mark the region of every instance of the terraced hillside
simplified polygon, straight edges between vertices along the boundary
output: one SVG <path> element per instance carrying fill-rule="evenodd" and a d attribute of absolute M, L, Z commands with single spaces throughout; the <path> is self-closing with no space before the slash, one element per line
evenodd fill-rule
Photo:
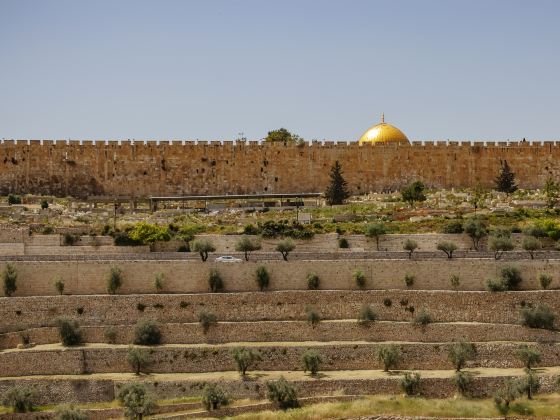
<path fill-rule="evenodd" d="M 298 260 L 288 261 L 262 260 L 229 264 L 192 260 L 114 260 L 107 254 L 94 261 L 23 261 L 3 262 L 0 269 L 5 272 L 8 264 L 16 271 L 18 288 L 11 297 L 0 297 L 0 400 L 13 386 L 24 384 L 35 389 L 37 404 L 112 402 L 125 382 L 141 382 L 156 400 L 199 398 L 206 383 L 216 383 L 234 400 L 266 401 L 268 381 L 283 377 L 292 382 L 302 403 L 357 398 L 362 395 L 401 394 L 401 379 L 406 371 L 420 372 L 420 384 L 414 391 L 426 397 L 445 398 L 458 394 L 455 367 L 449 355 L 461 343 L 476 350 L 465 357 L 462 369 L 473 374 L 465 390 L 474 397 L 491 396 L 511 378 L 525 376 L 525 364 L 518 352 L 525 345 L 541 354 L 537 372 L 541 393 L 555 392 L 560 374 L 560 335 L 555 318 L 543 324 L 530 322 L 539 310 L 556 316 L 560 311 L 560 285 L 558 252 L 550 251 L 543 260 L 519 253 L 517 261 L 494 259 L 493 255 L 480 253 L 477 258 L 441 258 L 431 255 L 385 259 L 382 252 L 368 259 Z M 143 349 L 142 375 L 137 375 L 130 359 L 131 345 L 137 338 L 136 328 L 150 322 L 161 335 L 160 344 L 136 347 Z M 157 416 L 179 418 L 210 415 L 193 402 L 160 406 Z M 83 345 L 62 346 L 58 327 L 61 317 L 75 319 L 82 330 Z M 500 278 L 505 271 L 517 271 L 522 280 L 513 291 L 487 292 L 486 280 Z M 249 368 L 247 377 L 240 377 L 233 354 L 235 348 L 255 349 L 261 356 Z M 319 371 L 315 376 L 303 371 L 302 357 L 307 354 L 320 355 Z M 123 283 L 114 295 L 105 292 L 111 268 Z M 398 356 L 387 373 L 379 354 L 390 347 Z M 98 413 L 90 411 L 90 418 L 118 418 L 123 412 L 113 408 Z M 263 267 L 269 276 L 268 286 L 258 285 L 256 272 Z M 542 290 L 538 278 L 544 274 L 553 278 L 548 290 Z M 64 294 L 55 296 L 54 278 L 64 283 Z M 309 290 L 308 278 L 311 273 L 318 277 L 318 288 Z M 211 293 L 210 279 L 218 277 L 223 284 Z M 229 409 L 232 414 L 249 408 L 234 405 Z M 269 403 L 259 403 L 253 409 L 271 408 Z M 162 280 L 156 294 L 154 278 Z"/>

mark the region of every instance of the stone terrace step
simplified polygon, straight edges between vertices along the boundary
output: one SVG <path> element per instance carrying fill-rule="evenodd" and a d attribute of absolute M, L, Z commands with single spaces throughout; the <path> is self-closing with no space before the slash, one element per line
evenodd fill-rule
<path fill-rule="evenodd" d="M 113 401 L 121 385 L 135 381 L 142 382 L 150 393 L 157 399 L 194 396 L 200 396 L 204 384 L 208 382 L 218 382 L 232 398 L 266 399 L 266 381 L 276 379 L 283 376 L 298 388 L 298 396 L 303 397 L 331 395 L 373 395 L 377 394 L 392 395 L 401 393 L 398 383 L 404 372 L 398 371 L 387 373 L 377 370 L 327 371 L 314 378 L 302 372 L 284 371 L 265 372 L 261 371 L 251 372 L 247 380 L 241 380 L 237 372 L 221 372 L 189 374 L 151 374 L 138 377 L 132 374 L 118 374 L 45 376 L 9 378 L 0 378 L 0 399 L 8 389 L 16 384 L 34 387 L 40 400 L 38 404 L 50 404 L 78 402 L 100 402 Z M 471 390 L 475 398 L 492 395 L 508 379 L 524 375 L 523 369 L 476 369 L 470 371 L 475 374 Z M 455 372 L 451 370 L 443 371 L 419 371 L 421 378 L 421 395 L 428 397 L 446 398 L 456 395 L 456 388 L 453 381 Z M 560 367 L 538 369 L 542 393 L 556 392 L 557 387 L 556 382 L 560 376 Z"/>
<path fill-rule="evenodd" d="M 236 347 L 249 347 L 260 351 L 263 360 L 255 363 L 254 369 L 263 370 L 302 370 L 301 357 L 307 349 L 315 349 L 322 357 L 321 370 L 327 371 L 357 369 L 382 369 L 383 365 L 377 356 L 381 343 L 353 342 L 247 343 L 230 343 L 226 345 L 165 345 L 146 348 L 149 363 L 145 370 L 152 373 L 209 372 L 235 370 L 236 366 L 232 356 L 232 350 Z M 91 373 L 111 373 L 134 372 L 127 360 L 128 345 L 116 345 L 89 344 L 82 347 L 64 348 L 59 345 L 38 346 L 34 348 L 23 350 L 8 350 L 0 353 L 0 370 L 4 376 L 52 375 Z M 421 369 L 425 370 L 450 369 L 454 366 L 448 359 L 449 343 L 400 343 L 393 343 L 398 346 L 402 356 L 396 367 L 400 369 Z M 470 367 L 497 368 L 520 368 L 524 366 L 516 355 L 521 343 L 503 342 L 477 342 L 476 347 L 477 353 L 474 359 L 466 364 Z M 542 360 L 539 366 L 555 366 L 559 362 L 560 343 L 528 343 L 541 353 Z"/>
<path fill-rule="evenodd" d="M 3 321 L 0 327 L 0 332 L 13 330 L 22 327 L 54 326 L 59 315 L 75 316 L 82 325 L 132 324 L 143 318 L 156 319 L 163 323 L 197 322 L 200 311 L 212 312 L 220 321 L 299 320 L 306 319 L 305 306 L 312 305 L 317 309 L 323 319 L 347 319 L 356 318 L 363 304 L 370 304 L 380 319 L 398 321 L 410 320 L 410 313 L 404 308 L 412 306 L 416 309 L 426 308 L 434 320 L 442 322 L 468 321 L 500 323 L 519 323 L 519 311 L 524 305 L 541 303 L 549 306 L 553 312 L 560 314 L 560 290 L 503 292 L 498 294 L 489 292 L 470 292 L 407 290 L 380 290 L 346 291 L 321 290 L 316 291 L 289 291 L 185 294 L 113 295 L 79 295 L 39 297 L 22 297 L 0 298 L 0 317 Z M 145 306 L 141 312 L 138 308 L 139 304 Z"/>
<path fill-rule="evenodd" d="M 251 342 L 316 341 L 354 341 L 359 340 L 377 342 L 404 340 L 414 342 L 445 342 L 461 340 L 472 341 L 535 341 L 556 342 L 560 341 L 560 332 L 540 329 L 533 329 L 511 324 L 465 323 L 432 323 L 425 326 L 414 325 L 410 322 L 397 322 L 381 321 L 363 325 L 353 320 L 338 320 L 334 321 L 322 321 L 314 327 L 303 321 L 220 322 L 211 326 L 206 334 L 198 323 L 170 324 L 161 325 L 162 343 L 174 344 L 224 343 L 244 341 Z M 42 344 L 56 343 L 60 341 L 57 328 L 48 327 L 28 330 L 31 342 Z M 85 343 L 99 343 L 106 342 L 105 334 L 106 327 L 83 327 Z M 134 336 L 134 327 L 129 325 L 113 326 L 117 333 L 116 342 L 122 344 L 132 343 Z M 21 341 L 17 332 L 0 334 L 0 349 L 13 348 Z"/>

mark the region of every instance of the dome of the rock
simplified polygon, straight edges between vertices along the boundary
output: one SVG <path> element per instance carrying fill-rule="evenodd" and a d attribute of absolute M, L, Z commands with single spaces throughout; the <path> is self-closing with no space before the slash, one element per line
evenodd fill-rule
<path fill-rule="evenodd" d="M 399 129 L 391 124 L 385 123 L 383 115 L 380 123 L 375 125 L 370 128 L 361 136 L 359 140 L 359 144 L 382 143 L 400 143 L 404 142 L 408 143 L 409 141 L 405 134 Z"/>

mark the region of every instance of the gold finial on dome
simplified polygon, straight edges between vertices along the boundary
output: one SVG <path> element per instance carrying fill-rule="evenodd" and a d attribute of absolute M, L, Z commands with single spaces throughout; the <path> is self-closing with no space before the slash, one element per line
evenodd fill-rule
<path fill-rule="evenodd" d="M 404 133 L 396 127 L 385 122 L 384 113 L 382 113 L 380 123 L 373 126 L 366 131 L 359 139 L 359 144 L 384 143 L 400 143 L 404 142 L 409 143 L 408 139 Z"/>

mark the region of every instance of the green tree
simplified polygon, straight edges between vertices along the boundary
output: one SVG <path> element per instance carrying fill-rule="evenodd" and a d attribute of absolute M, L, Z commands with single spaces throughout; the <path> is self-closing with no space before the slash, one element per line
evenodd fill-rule
<path fill-rule="evenodd" d="M 302 140 L 300 136 L 293 134 L 285 128 L 278 129 L 269 131 L 266 137 L 265 136 L 265 141 L 270 142 L 274 142 L 293 143 Z"/>
<path fill-rule="evenodd" d="M 517 352 L 517 356 L 523 364 L 526 369 L 531 370 L 533 366 L 541 362 L 541 354 L 538 350 L 531 347 L 523 343 L 519 348 Z"/>
<path fill-rule="evenodd" d="M 527 251 L 532 259 L 534 259 L 534 252 L 540 249 L 541 248 L 541 244 L 539 240 L 532 236 L 526 236 L 523 240 L 522 245 L 523 249 Z"/>
<path fill-rule="evenodd" d="M 23 413 L 33 411 L 34 407 L 35 394 L 34 390 L 28 387 L 20 385 L 17 385 L 5 391 L 2 403 L 4 406 L 11 407 L 14 413 Z"/>
<path fill-rule="evenodd" d="M 299 406 L 297 398 L 297 393 L 296 388 L 287 381 L 282 376 L 279 380 L 273 381 L 269 381 L 266 383 L 268 391 L 268 397 L 270 401 L 277 404 L 281 409 L 285 410 L 289 408 L 294 408 Z"/>
<path fill-rule="evenodd" d="M 511 169 L 509 165 L 506 160 L 501 161 L 501 166 L 500 171 L 498 175 L 495 180 L 496 188 L 497 191 L 506 193 L 508 195 L 514 192 L 518 189 L 515 182 L 515 173 Z"/>
<path fill-rule="evenodd" d="M 365 230 L 365 236 L 369 238 L 375 238 L 376 242 L 376 248 L 378 252 L 380 249 L 379 247 L 380 237 L 386 234 L 387 230 L 386 226 L 382 223 L 373 223 L 375 224 L 368 225 Z"/>
<path fill-rule="evenodd" d="M 314 376 L 318 373 L 321 362 L 322 364 L 322 359 L 316 351 L 308 349 L 302 355 L 302 363 L 304 368 L 304 372 L 309 371 L 312 376 Z"/>
<path fill-rule="evenodd" d="M 280 252 L 282 256 L 284 261 L 288 261 L 288 257 L 289 253 L 295 249 L 295 244 L 289 238 L 278 243 L 276 247 L 276 251 Z"/>
<path fill-rule="evenodd" d="M 107 280 L 107 290 L 109 294 L 115 294 L 119 290 L 122 285 L 122 272 L 120 268 L 116 267 L 111 267 Z"/>
<path fill-rule="evenodd" d="M 413 372 L 406 372 L 399 382 L 400 387 L 405 393 L 405 394 L 409 396 L 413 395 L 417 395 L 419 392 L 421 377 L 419 373 Z"/>
<path fill-rule="evenodd" d="M 55 420 L 87 420 L 88 418 L 87 414 L 83 411 L 77 408 L 72 405 L 66 405 L 66 404 L 57 407 L 55 411 Z"/>
<path fill-rule="evenodd" d="M 413 207 L 415 202 L 422 202 L 426 200 L 425 192 L 425 188 L 424 184 L 420 181 L 416 181 L 411 184 L 405 187 L 401 191 L 402 199 Z"/>
<path fill-rule="evenodd" d="M 256 272 L 256 281 L 260 291 L 263 291 L 269 286 L 270 276 L 265 266 L 258 266 Z"/>
<path fill-rule="evenodd" d="M 480 182 L 478 181 L 475 185 L 473 192 L 471 196 L 471 200 L 470 200 L 474 208 L 475 213 L 482 205 L 483 205 L 487 195 L 486 191 Z"/>
<path fill-rule="evenodd" d="M 378 351 L 378 359 L 382 362 L 384 367 L 384 371 L 387 372 L 391 369 L 396 367 L 401 357 L 401 353 L 399 348 L 395 345 L 381 345 Z"/>
<path fill-rule="evenodd" d="M 192 242 L 191 248 L 194 252 L 198 252 L 200 256 L 202 261 L 204 262 L 208 259 L 208 254 L 215 251 L 215 248 L 211 241 L 210 241 L 206 239 L 197 239 Z"/>
<path fill-rule="evenodd" d="M 216 269 L 211 269 L 210 272 L 208 282 L 210 289 L 210 291 L 214 293 L 222 291 L 224 287 L 222 278 L 221 277 L 219 273 Z"/>
<path fill-rule="evenodd" d="M 336 205 L 343 204 L 346 199 L 350 196 L 350 194 L 347 187 L 347 183 L 344 178 L 342 174 L 342 169 L 339 161 L 335 161 L 335 163 L 332 167 L 330 173 L 330 182 L 325 193 L 325 197 L 327 204 L 332 205 Z"/>
<path fill-rule="evenodd" d="M 527 369 L 526 371 L 526 375 L 518 379 L 518 388 L 520 393 L 526 393 L 529 400 L 533 400 L 533 395 L 539 391 L 540 387 L 540 383 L 539 379 L 537 375 L 533 370 Z"/>
<path fill-rule="evenodd" d="M 469 397 L 471 394 L 471 386 L 473 378 L 472 374 L 467 372 L 457 371 L 454 377 L 454 381 L 460 394 L 463 396 Z"/>
<path fill-rule="evenodd" d="M 159 323 L 155 321 L 151 320 L 139 320 L 135 328 L 134 333 L 134 344 L 141 345 L 157 345 L 161 343 L 162 334 L 161 333 Z"/>
<path fill-rule="evenodd" d="M 129 383 L 122 387 L 118 394 L 118 398 L 125 409 L 125 416 L 130 419 L 137 420 L 142 420 L 146 416 L 152 413 L 152 412 L 155 407 L 155 402 L 147 393 L 143 384 L 137 383 Z"/>
<path fill-rule="evenodd" d="M 261 250 L 261 244 L 256 240 L 248 236 L 243 235 L 237 242 L 235 246 L 235 250 L 239 252 L 243 252 L 245 257 L 245 261 L 249 261 L 249 253 L 254 251 Z"/>
<path fill-rule="evenodd" d="M 462 369 L 467 361 L 471 360 L 475 357 L 476 353 L 476 349 L 474 345 L 475 344 L 463 342 L 459 342 L 451 345 L 449 349 L 448 357 L 451 362 L 458 373 Z"/>
<path fill-rule="evenodd" d="M 231 402 L 226 394 L 217 384 L 213 383 L 207 383 L 203 390 L 202 403 L 204 407 L 207 411 L 211 411 L 219 409 L 220 407 L 228 405 Z"/>
<path fill-rule="evenodd" d="M 513 250 L 514 248 L 513 242 L 509 236 L 499 235 L 494 234 L 490 237 L 489 242 L 489 249 L 494 252 L 494 256 L 496 260 L 499 260 L 503 254 L 505 252 Z"/>
<path fill-rule="evenodd" d="M 417 242 L 411 239 L 407 239 L 404 244 L 403 247 L 404 250 L 408 252 L 409 259 L 413 258 L 412 257 L 413 252 L 418 248 L 418 246 Z"/>
<path fill-rule="evenodd" d="M 505 384 L 503 388 L 498 391 L 494 396 L 494 403 L 497 409 L 502 415 L 507 416 L 507 415 L 511 409 L 511 403 L 516 400 L 519 396 L 519 386 L 517 382 L 512 380 L 508 380 Z"/>
<path fill-rule="evenodd" d="M 488 231 L 486 226 L 484 222 L 478 218 L 472 218 L 467 221 L 464 225 L 464 230 L 472 240 L 474 249 L 478 251 L 479 249 L 479 245 L 481 240 L 488 235 Z"/>
<path fill-rule="evenodd" d="M 543 191 L 545 195 L 548 208 L 554 208 L 558 203 L 560 195 L 560 183 L 554 181 L 553 177 L 549 177 L 544 184 Z"/>
<path fill-rule="evenodd" d="M 238 347 L 233 349 L 232 354 L 237 366 L 238 371 L 244 378 L 249 367 L 250 367 L 258 361 L 262 360 L 261 354 L 256 350 Z"/>
<path fill-rule="evenodd" d="M 134 370 L 136 375 L 140 375 L 141 371 L 145 368 L 148 363 L 148 356 L 147 352 L 143 349 L 138 347 L 130 346 L 128 350 L 127 357 L 128 362 Z"/>
<path fill-rule="evenodd" d="M 445 241 L 446 242 L 441 242 L 437 244 L 437 249 L 442 251 L 447 255 L 448 259 L 452 259 L 453 255 L 453 252 L 457 249 L 457 245 L 453 242 Z"/>
<path fill-rule="evenodd" d="M 81 329 L 77 320 L 70 318 L 62 317 L 57 319 L 56 323 L 57 323 L 60 338 L 63 346 L 76 346 L 82 344 L 83 340 L 83 335 Z"/>
<path fill-rule="evenodd" d="M 5 296 L 11 296 L 17 289 L 17 272 L 15 267 L 12 263 L 7 263 L 4 270 L 2 274 L 3 280 L 3 284 L 4 292 Z"/>

